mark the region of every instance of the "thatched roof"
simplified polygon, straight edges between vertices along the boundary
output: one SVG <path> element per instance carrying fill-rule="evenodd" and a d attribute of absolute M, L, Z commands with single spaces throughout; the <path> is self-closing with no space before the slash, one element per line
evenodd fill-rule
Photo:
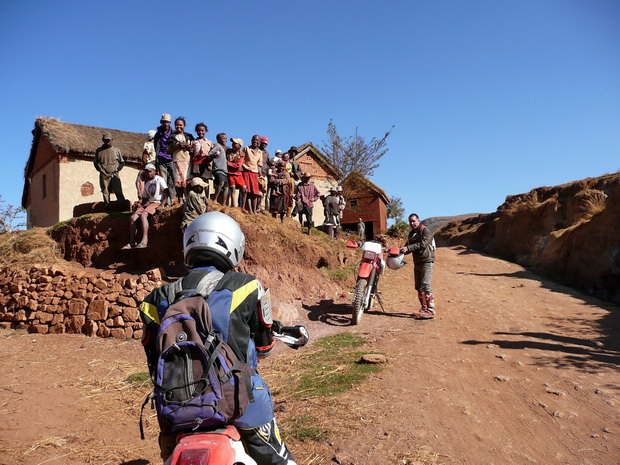
<path fill-rule="evenodd" d="M 321 153 L 321 151 L 317 148 L 310 142 L 298 146 L 298 155 L 295 157 L 296 159 L 303 155 L 308 153 L 312 153 L 317 161 L 327 172 L 332 174 L 332 175 L 336 180 L 340 180 L 343 177 L 340 171 L 331 161 L 331 160 Z"/>
<path fill-rule="evenodd" d="M 33 140 L 24 175 L 25 180 L 22 198 L 22 207 L 27 208 L 30 185 L 38 145 L 42 136 L 46 138 L 56 152 L 70 158 L 93 159 L 96 149 L 102 145 L 102 135 L 107 132 L 111 134 L 113 146 L 119 148 L 126 162 L 141 164 L 143 147 L 146 137 L 146 133 L 136 133 L 107 128 L 103 128 L 63 122 L 54 118 L 38 117 L 35 121 L 35 126 L 33 130 Z"/>
<path fill-rule="evenodd" d="M 143 145 L 146 140 L 146 134 L 129 132 L 112 129 L 63 122 L 57 119 L 40 117 L 36 119 L 33 133 L 36 137 L 37 129 L 45 136 L 57 153 L 90 157 L 94 156 L 95 150 L 103 144 L 101 140 L 103 133 L 109 132 L 112 137 L 112 144 L 119 149 L 126 161 L 141 163 Z"/>

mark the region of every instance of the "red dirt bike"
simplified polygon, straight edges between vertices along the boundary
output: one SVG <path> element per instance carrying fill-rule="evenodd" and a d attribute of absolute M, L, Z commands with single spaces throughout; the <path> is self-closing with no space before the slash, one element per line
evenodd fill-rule
<path fill-rule="evenodd" d="M 213 430 L 179 435 L 179 439 L 171 457 L 166 461 L 164 465 L 256 465 L 255 461 L 246 453 L 238 429 L 232 425 L 224 425 L 223 427 Z M 309 339 L 309 334 L 304 326 L 283 326 L 274 321 L 274 327 L 278 327 L 278 332 L 272 330 L 274 338 L 284 343 L 291 348 L 297 349 L 306 345 Z"/>
<path fill-rule="evenodd" d="M 353 305 L 352 324 L 357 325 L 361 320 L 362 316 L 365 311 L 369 310 L 375 297 L 379 303 L 383 312 L 385 312 L 378 289 L 379 280 L 385 269 L 386 263 L 383 257 L 383 253 L 387 251 L 391 254 L 399 255 L 398 247 L 388 248 L 384 248 L 379 242 L 369 241 L 363 243 L 349 239 L 345 245 L 349 248 L 362 248 L 362 258 L 358 265 L 356 283 L 352 305 Z"/>

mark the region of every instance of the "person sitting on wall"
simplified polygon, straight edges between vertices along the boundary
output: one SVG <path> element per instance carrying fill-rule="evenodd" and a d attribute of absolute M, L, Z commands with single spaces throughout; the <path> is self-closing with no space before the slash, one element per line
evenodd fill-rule
<path fill-rule="evenodd" d="M 143 195 L 138 208 L 132 215 L 130 219 L 130 241 L 121 249 L 140 248 L 145 248 L 148 244 L 148 230 L 149 226 L 148 219 L 149 215 L 153 216 L 161 211 L 168 198 L 169 192 L 166 182 L 162 177 L 156 174 L 156 167 L 152 164 L 147 164 L 144 170 L 146 182 L 144 188 Z M 138 219 L 140 219 L 141 229 L 142 234 L 140 243 L 135 244 L 137 224 Z"/>

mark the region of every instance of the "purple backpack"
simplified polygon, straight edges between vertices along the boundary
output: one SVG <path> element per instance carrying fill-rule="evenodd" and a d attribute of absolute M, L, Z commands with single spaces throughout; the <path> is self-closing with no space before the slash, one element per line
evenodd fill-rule
<path fill-rule="evenodd" d="M 168 308 L 161 322 L 158 335 L 158 346 L 160 354 L 155 374 L 154 385 L 155 406 L 160 424 L 170 432 L 177 432 L 216 427 L 232 421 L 243 415 L 249 403 L 253 401 L 250 365 L 239 360 L 230 346 L 223 341 L 219 334 L 212 330 L 211 313 L 205 298 L 193 292 L 183 291 L 188 297 L 183 297 Z"/>

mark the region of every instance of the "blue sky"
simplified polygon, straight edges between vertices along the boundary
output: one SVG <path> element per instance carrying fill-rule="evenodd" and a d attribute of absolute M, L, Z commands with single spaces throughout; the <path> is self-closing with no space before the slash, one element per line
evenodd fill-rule
<path fill-rule="evenodd" d="M 406 211 L 425 217 L 494 211 L 509 195 L 620 170 L 620 2 L 616 0 L 491 0 L 283 1 L 55 1 L 28 0 L 4 4 L 0 22 L 0 107 L 7 121 L 0 129 L 0 155 L 7 173 L 0 188 L 0 196 L 10 204 L 20 205 L 24 170 L 32 139 L 31 133 L 36 116 L 57 117 L 63 121 L 140 132 L 155 128 L 162 112 L 185 116 L 190 127 L 203 120 L 209 126 L 211 139 L 218 131 L 248 141 L 254 132 L 270 137 L 270 152 L 310 141 L 321 147 L 330 118 L 344 137 L 358 131 L 369 139 L 396 125 L 389 139 L 389 151 L 371 179 L 393 197 L 401 198 Z"/>

